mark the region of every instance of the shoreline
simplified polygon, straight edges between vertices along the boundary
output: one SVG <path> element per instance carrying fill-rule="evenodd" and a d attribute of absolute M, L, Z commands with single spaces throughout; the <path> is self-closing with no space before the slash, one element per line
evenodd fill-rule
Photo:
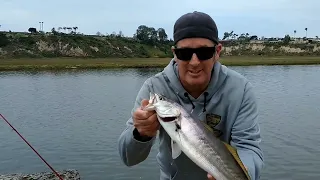
<path fill-rule="evenodd" d="M 172 58 L 74 58 L 70 58 L 63 57 L 59 58 L 26 58 L 4 59 L 0 59 L 0 71 L 13 71 L 36 70 L 55 70 L 78 69 L 113 69 L 144 68 L 164 68 L 169 62 Z M 314 56 L 222 56 L 219 61 L 223 64 L 227 66 L 263 66 L 286 65 L 316 65 L 320 64 L 320 57 Z"/>
<path fill-rule="evenodd" d="M 24 180 L 40 179 L 53 180 L 57 180 L 58 178 L 53 172 L 49 171 L 48 172 L 44 172 L 26 173 L 20 173 L 4 174 L 0 174 L 0 179 L 3 180 Z M 65 169 L 67 170 L 58 171 L 57 173 L 65 180 L 80 180 L 80 175 L 78 171 L 74 169 Z"/>

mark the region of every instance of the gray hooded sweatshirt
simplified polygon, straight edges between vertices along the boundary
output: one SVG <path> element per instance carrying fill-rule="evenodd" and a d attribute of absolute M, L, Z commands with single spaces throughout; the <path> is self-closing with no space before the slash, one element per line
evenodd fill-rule
<path fill-rule="evenodd" d="M 179 80 L 177 65 L 173 58 L 163 71 L 147 79 L 142 86 L 137 96 L 131 113 L 141 106 L 142 99 L 149 99 L 150 92 L 159 93 L 183 105 L 188 112 L 192 112 L 191 116 L 196 119 L 206 122 L 209 126 L 213 128 L 216 135 L 223 141 L 228 143 L 237 149 L 237 152 L 242 162 L 247 168 L 250 176 L 252 180 L 259 179 L 263 165 L 263 153 L 260 146 L 261 142 L 257 104 L 252 85 L 248 81 L 245 77 L 221 64 L 220 62 L 216 62 L 214 66 L 210 83 L 205 92 L 201 94 L 198 98 L 194 98 L 186 92 Z M 159 129 L 159 152 L 156 157 L 158 163 L 160 168 L 160 180 L 203 180 L 207 179 L 207 173 L 200 168 L 194 163 L 183 153 L 176 159 L 172 159 L 171 152 L 171 142 L 170 138 L 163 128 Z M 126 124 L 126 128 L 119 137 L 118 144 L 119 153 L 122 160 L 126 166 L 132 166 L 140 163 L 148 157 L 151 148 L 155 141 L 156 137 L 150 138 L 144 138 L 140 137 L 138 132 L 133 125 L 133 121 L 130 117 Z"/>

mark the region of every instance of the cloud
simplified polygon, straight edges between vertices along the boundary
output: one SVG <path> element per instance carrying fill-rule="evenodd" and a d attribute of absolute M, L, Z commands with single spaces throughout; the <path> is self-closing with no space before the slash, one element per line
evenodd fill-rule
<path fill-rule="evenodd" d="M 202 11 L 207 13 L 215 19 L 219 27 L 220 35 L 227 31 L 233 30 L 238 33 L 247 32 L 258 35 L 273 36 L 283 36 L 289 33 L 293 34 L 294 28 L 298 31 L 297 35 L 305 36 L 304 28 L 309 27 L 308 35 L 315 36 L 320 30 L 320 25 L 315 22 L 320 22 L 320 11 L 317 9 L 320 5 L 320 1 L 314 0 L 272 0 L 266 1 L 248 0 L 244 1 L 232 0 L 217 1 L 207 0 L 196 1 L 192 0 L 181 0 L 171 1 L 167 0 L 157 1 L 140 0 L 130 1 L 121 0 L 115 1 L 92 0 L 88 1 L 80 1 L 70 0 L 66 1 L 58 0 L 53 1 L 33 0 L 32 2 L 19 0 L 2 0 L 0 8 L 0 20 L 3 25 L 0 29 L 25 30 L 32 26 L 38 27 L 38 21 L 44 21 L 44 27 L 46 31 L 50 31 L 52 27 L 67 26 L 78 26 L 80 32 L 94 34 L 98 31 L 105 33 L 109 33 L 121 31 L 128 36 L 132 36 L 139 25 L 143 24 L 157 28 L 164 27 L 170 37 L 172 37 L 172 28 L 176 19 L 185 13 L 195 11 Z"/>

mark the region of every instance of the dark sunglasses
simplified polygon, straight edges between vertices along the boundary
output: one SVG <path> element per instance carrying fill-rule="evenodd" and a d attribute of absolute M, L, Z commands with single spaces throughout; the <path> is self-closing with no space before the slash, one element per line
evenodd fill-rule
<path fill-rule="evenodd" d="M 192 56 L 195 53 L 197 55 L 198 59 L 202 61 L 207 60 L 213 57 L 215 53 L 216 49 L 215 45 L 214 47 L 209 47 L 191 48 L 175 48 L 174 51 L 178 59 L 182 60 L 183 61 L 187 61 L 191 60 Z"/>

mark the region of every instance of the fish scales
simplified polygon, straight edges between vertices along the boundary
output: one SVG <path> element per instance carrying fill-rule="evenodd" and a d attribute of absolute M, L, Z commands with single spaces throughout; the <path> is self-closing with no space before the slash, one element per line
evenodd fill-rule
<path fill-rule="evenodd" d="M 205 165 L 205 167 L 210 167 L 214 164 L 216 164 L 216 167 L 220 167 L 221 172 L 227 173 L 231 176 L 233 174 L 228 165 L 228 161 L 222 161 L 223 156 L 217 152 L 224 150 L 227 151 L 224 145 L 214 138 L 212 136 L 211 132 L 207 131 L 198 121 L 192 121 L 188 118 L 192 118 L 189 116 L 184 116 L 182 115 L 180 119 L 181 123 L 180 137 L 184 137 L 184 139 L 181 139 L 181 143 L 190 142 L 186 147 L 194 157 L 198 158 L 197 162 L 198 161 L 202 161 Z M 218 171 L 214 167 L 213 171 Z M 211 142 L 207 139 L 212 140 Z M 227 176 L 229 175 L 224 175 Z"/>
<path fill-rule="evenodd" d="M 155 110 L 157 114 L 160 123 L 170 137 L 178 146 L 174 145 L 172 148 L 173 154 L 178 155 L 180 154 L 175 152 L 179 148 L 183 152 L 194 162 L 205 171 L 212 175 L 218 180 L 248 180 L 247 176 L 233 157 L 224 143 L 220 140 L 206 127 L 204 123 L 199 120 L 194 120 L 186 110 L 179 104 L 158 94 L 151 93 L 150 96 L 149 104 L 145 109 Z M 165 119 L 169 117 L 169 120 Z"/>

